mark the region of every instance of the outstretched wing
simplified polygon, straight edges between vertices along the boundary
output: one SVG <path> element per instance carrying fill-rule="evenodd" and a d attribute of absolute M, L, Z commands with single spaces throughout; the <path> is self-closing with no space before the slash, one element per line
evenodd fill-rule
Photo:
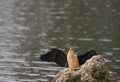
<path fill-rule="evenodd" d="M 40 56 L 40 60 L 50 62 L 54 62 L 59 65 L 59 66 L 64 67 L 67 61 L 67 58 L 63 51 L 59 49 L 55 48 L 53 49 L 52 49 L 47 53 Z"/>
<path fill-rule="evenodd" d="M 81 65 L 85 63 L 86 61 L 92 57 L 92 56 L 97 55 L 96 51 L 94 50 L 90 50 L 88 51 L 84 54 L 82 55 L 78 55 L 79 64 Z"/>

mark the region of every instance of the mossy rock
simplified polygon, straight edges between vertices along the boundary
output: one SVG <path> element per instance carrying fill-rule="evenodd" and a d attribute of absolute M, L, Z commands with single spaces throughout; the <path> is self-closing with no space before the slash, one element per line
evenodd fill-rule
<path fill-rule="evenodd" d="M 96 55 L 98 56 L 93 56 L 91 59 L 87 60 L 85 64 L 84 64 L 79 68 L 75 69 L 71 69 L 67 68 L 63 70 L 62 70 L 59 72 L 57 74 L 53 80 L 52 82 L 118 82 L 116 76 L 112 75 L 114 74 L 109 73 L 109 71 L 106 66 L 105 63 L 104 58 L 100 55 Z"/>

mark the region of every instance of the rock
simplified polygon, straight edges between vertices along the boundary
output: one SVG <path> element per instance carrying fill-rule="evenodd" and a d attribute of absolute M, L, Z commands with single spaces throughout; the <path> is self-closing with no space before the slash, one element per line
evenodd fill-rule
<path fill-rule="evenodd" d="M 56 74 L 56 75 L 52 82 L 118 82 L 117 78 L 113 74 L 109 73 L 109 71 L 106 66 L 105 63 L 104 59 L 101 55 L 97 55 L 95 56 L 94 56 L 90 59 L 86 61 L 87 62 L 80 67 L 75 69 L 73 69 L 67 68 L 63 70 L 62 70 Z"/>

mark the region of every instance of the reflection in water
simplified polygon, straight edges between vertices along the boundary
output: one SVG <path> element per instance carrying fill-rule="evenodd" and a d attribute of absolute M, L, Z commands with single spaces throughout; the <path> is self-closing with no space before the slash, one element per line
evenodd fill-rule
<path fill-rule="evenodd" d="M 120 52 L 119 37 L 119 33 L 120 29 L 119 28 L 120 24 L 119 17 L 119 0 L 110 1 L 108 0 L 105 1 L 101 0 L 95 0 L 97 1 L 91 0 L 72 1 L 66 0 L 68 1 L 48 0 L 8 0 L 1 0 L 0 7 L 0 11 L 4 11 L 0 13 L 0 53 L 1 51 L 0 60 L 0 80 L 3 81 L 15 81 L 22 82 L 20 81 L 31 82 L 38 82 L 36 81 L 44 82 L 49 82 L 59 70 L 64 69 L 60 67 L 53 63 L 41 62 L 38 60 L 39 54 L 45 53 L 50 48 L 59 47 L 64 49 L 64 45 L 68 43 L 74 46 L 76 50 L 76 52 L 81 53 L 89 49 L 90 48 L 94 48 L 96 49 L 98 53 L 103 54 L 103 55 L 106 59 L 107 64 L 110 70 L 113 71 L 119 75 L 120 73 L 119 71 L 120 67 L 119 62 L 120 64 L 120 55 L 119 57 Z"/>

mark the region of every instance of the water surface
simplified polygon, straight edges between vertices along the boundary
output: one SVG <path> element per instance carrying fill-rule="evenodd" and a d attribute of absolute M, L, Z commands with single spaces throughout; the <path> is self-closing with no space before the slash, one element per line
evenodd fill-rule
<path fill-rule="evenodd" d="M 96 49 L 98 53 L 102 55 L 106 60 L 106 64 L 108 67 L 108 69 L 112 71 L 120 77 L 120 70 L 119 72 L 120 66 L 120 43 L 119 45 L 120 39 L 120 27 L 119 29 L 120 23 L 120 19 L 119 21 L 120 13 L 120 7 L 119 5 L 120 1 L 118 0 L 79 0 L 81 1 L 73 0 L 75 1 L 69 0 L 65 0 L 67 1 L 61 0 L 62 1 L 54 0 L 0 0 L 0 56 L 0 81 L 5 82 L 50 82 L 58 71 L 59 71 L 64 68 L 58 66 L 54 63 L 42 62 L 38 59 L 40 55 L 46 52 L 51 48 L 55 48 L 58 47 L 64 49 L 65 53 L 68 51 L 64 47 L 64 45 L 70 43 L 73 47 L 74 45 L 75 50 L 78 54 L 83 53 L 87 50 L 91 48 Z"/>

